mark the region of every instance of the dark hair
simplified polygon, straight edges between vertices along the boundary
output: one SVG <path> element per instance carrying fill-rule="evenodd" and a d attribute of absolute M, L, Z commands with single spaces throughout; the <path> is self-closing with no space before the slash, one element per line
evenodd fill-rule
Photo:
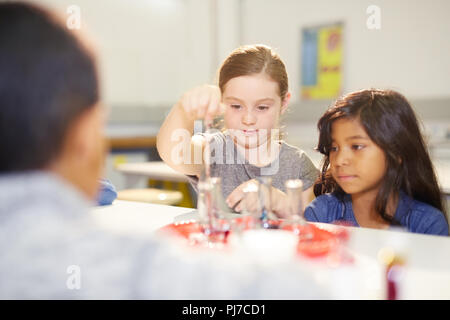
<path fill-rule="evenodd" d="M 99 101 L 97 72 L 94 58 L 75 35 L 65 28 L 64 24 L 48 12 L 33 5 L 21 3 L 0 3 L 0 148 L 2 155 L 0 159 L 0 172 L 15 171 L 44 168 L 60 153 L 69 125 L 85 110 L 94 106 Z"/>
<path fill-rule="evenodd" d="M 358 119 L 372 141 L 384 151 L 387 164 L 387 169 L 381 186 L 376 199 L 375 207 L 378 213 L 387 221 L 395 224 L 393 217 L 386 212 L 387 201 L 391 195 L 402 191 L 414 199 L 427 203 L 443 212 L 445 207 L 430 157 L 421 133 L 416 115 L 406 98 L 396 91 L 369 89 L 351 93 L 337 100 L 333 106 L 327 110 L 318 122 L 319 140 L 317 148 L 324 156 L 321 174 L 314 186 L 314 192 L 316 196 L 326 193 L 333 192 L 341 198 L 345 193 L 332 177 L 329 171 L 330 160 L 329 155 L 332 142 L 331 137 L 332 123 L 338 119 L 345 118 Z"/>

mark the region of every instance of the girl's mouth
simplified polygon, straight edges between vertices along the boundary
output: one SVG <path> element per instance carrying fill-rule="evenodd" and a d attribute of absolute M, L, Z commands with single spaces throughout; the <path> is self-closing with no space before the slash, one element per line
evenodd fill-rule
<path fill-rule="evenodd" d="M 247 130 L 242 130 L 242 133 L 246 136 L 252 136 L 257 134 L 258 132 L 258 130 L 256 129 L 249 129 Z"/>
<path fill-rule="evenodd" d="M 338 180 L 342 182 L 347 182 L 352 180 L 356 178 L 356 175 L 338 175 Z"/>

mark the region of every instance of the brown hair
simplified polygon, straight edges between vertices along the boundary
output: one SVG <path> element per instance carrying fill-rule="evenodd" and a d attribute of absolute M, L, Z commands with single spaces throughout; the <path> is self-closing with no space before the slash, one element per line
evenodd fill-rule
<path fill-rule="evenodd" d="M 288 91 L 288 78 L 285 66 L 278 54 L 273 51 L 270 47 L 263 45 L 246 45 L 235 49 L 224 61 L 219 71 L 219 81 L 218 86 L 223 93 L 226 83 L 230 80 L 236 77 L 257 74 L 264 72 L 273 80 L 278 83 L 279 89 L 279 94 L 282 100 L 284 99 Z"/>

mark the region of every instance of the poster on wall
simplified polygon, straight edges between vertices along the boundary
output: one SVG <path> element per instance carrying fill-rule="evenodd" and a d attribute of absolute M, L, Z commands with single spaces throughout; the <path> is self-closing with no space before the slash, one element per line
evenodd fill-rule
<path fill-rule="evenodd" d="M 337 97 L 341 94 L 342 84 L 342 71 L 343 49 L 342 41 L 343 33 L 343 23 L 334 23 L 334 24 L 302 29 L 301 54 L 301 97 L 306 100 L 321 99 L 332 99 Z"/>

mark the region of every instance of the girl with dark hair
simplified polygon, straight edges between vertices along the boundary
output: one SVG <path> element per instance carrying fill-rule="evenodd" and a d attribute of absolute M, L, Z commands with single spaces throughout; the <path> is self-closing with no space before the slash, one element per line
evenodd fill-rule
<path fill-rule="evenodd" d="M 445 214 L 444 204 L 430 157 L 419 128 L 418 121 L 413 110 L 405 97 L 395 91 L 370 89 L 351 93 L 337 100 L 334 106 L 328 109 L 318 122 L 319 138 L 317 150 L 324 155 L 322 171 L 314 186 L 314 192 L 317 197 L 305 210 L 305 218 L 310 221 L 331 223 L 341 221 L 357 226 L 382 229 L 386 229 L 392 226 L 401 226 L 411 232 L 441 235 L 448 235 L 448 219 Z"/>

